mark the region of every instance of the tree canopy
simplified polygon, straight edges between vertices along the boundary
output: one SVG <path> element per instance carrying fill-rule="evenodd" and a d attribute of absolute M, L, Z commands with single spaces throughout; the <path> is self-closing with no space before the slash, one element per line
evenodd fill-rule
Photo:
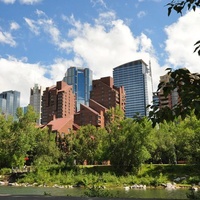
<path fill-rule="evenodd" d="M 198 73 L 191 73 L 188 69 L 182 68 L 175 70 L 171 70 L 173 69 L 169 68 L 167 73 L 170 78 L 168 82 L 161 82 L 158 86 L 158 92 L 162 89 L 165 97 L 169 95 L 176 89 L 178 96 L 178 101 L 172 108 L 172 109 L 166 106 L 167 107 L 160 108 L 159 105 L 152 105 L 151 108 L 152 109 L 149 114 L 149 116 L 152 120 L 154 124 L 162 122 L 165 120 L 168 121 L 172 121 L 180 115 L 182 119 L 186 118 L 186 116 L 191 114 L 191 111 L 194 111 L 194 113 L 199 120 L 200 118 L 200 89 L 199 91 L 200 83 L 200 74 Z"/>

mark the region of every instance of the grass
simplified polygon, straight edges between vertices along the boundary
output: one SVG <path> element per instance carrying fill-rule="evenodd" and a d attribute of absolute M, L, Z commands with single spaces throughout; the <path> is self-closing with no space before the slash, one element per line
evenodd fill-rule
<path fill-rule="evenodd" d="M 171 165 L 157 164 L 159 165 L 151 164 L 144 164 L 142 166 L 137 174 L 130 173 L 125 175 L 116 175 L 115 170 L 112 166 L 79 166 L 78 168 L 74 169 L 59 170 L 59 166 L 53 166 L 47 171 L 38 170 L 38 171 L 25 174 L 23 172 L 23 176 L 18 176 L 15 181 L 22 183 L 28 183 L 32 184 L 36 182 L 39 186 L 40 184 L 47 185 L 51 186 L 55 184 L 60 185 L 76 185 L 84 187 L 88 187 L 92 185 L 97 184 L 103 185 L 107 187 L 123 187 L 124 185 L 143 184 L 156 187 L 161 185 L 162 183 L 173 182 L 174 179 L 178 177 L 187 177 L 176 184 L 184 186 L 188 186 L 192 184 L 198 184 L 200 181 L 199 173 L 200 175 L 200 170 L 199 166 L 195 165 L 177 164 L 179 165 Z"/>

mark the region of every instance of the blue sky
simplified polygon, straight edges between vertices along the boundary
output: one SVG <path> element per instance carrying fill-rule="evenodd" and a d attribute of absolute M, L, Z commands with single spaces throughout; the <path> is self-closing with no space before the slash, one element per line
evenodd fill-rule
<path fill-rule="evenodd" d="M 164 6 L 171 0 L 0 0 L 0 92 L 8 90 L 17 90 L 21 92 L 21 105 L 24 106 L 29 103 L 29 95 L 30 89 L 36 83 L 44 87 L 53 85 L 62 79 L 66 71 L 70 66 L 85 67 L 89 67 L 94 72 L 94 79 L 106 76 L 112 76 L 112 69 L 124 63 L 139 59 L 143 59 L 147 64 L 151 61 L 154 85 L 154 91 L 156 89 L 160 76 L 165 74 L 165 69 L 169 67 L 177 68 L 180 67 L 185 67 L 194 72 L 199 72 L 199 57 L 193 53 L 194 48 L 193 44 L 199 39 L 200 31 L 200 27 L 197 25 L 200 19 L 200 10 L 185 13 L 182 17 L 176 13 L 172 13 L 170 17 L 167 16 L 167 7 Z"/>

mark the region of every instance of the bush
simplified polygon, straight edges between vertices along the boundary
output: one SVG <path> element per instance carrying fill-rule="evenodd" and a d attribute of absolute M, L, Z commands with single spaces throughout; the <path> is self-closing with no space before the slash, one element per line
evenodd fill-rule
<path fill-rule="evenodd" d="M 13 171 L 9 168 L 2 168 L 0 171 L 0 175 L 7 175 L 11 173 Z"/>

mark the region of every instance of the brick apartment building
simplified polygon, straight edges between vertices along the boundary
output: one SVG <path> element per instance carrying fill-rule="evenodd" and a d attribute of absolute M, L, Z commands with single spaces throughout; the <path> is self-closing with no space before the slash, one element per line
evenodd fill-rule
<path fill-rule="evenodd" d="M 74 116 L 75 110 L 75 96 L 72 89 L 72 86 L 66 85 L 68 84 L 63 81 L 58 81 L 56 84 L 56 86 L 48 87 L 43 91 L 42 102 L 42 122 L 40 122 L 44 125 L 47 124 L 51 121 L 60 118 L 72 118 L 70 117 Z"/>
<path fill-rule="evenodd" d="M 93 80 L 92 85 L 92 90 L 90 94 L 89 106 L 83 105 L 81 104 L 79 112 L 75 114 L 74 118 L 74 122 L 80 126 L 84 125 L 91 124 L 97 127 L 104 127 L 106 122 L 105 121 L 105 112 L 109 110 L 108 109 L 119 106 L 124 112 L 125 110 L 125 91 L 123 86 L 118 88 L 113 85 L 113 78 L 111 77 L 104 77 L 102 78 L 97 80 Z"/>
<path fill-rule="evenodd" d="M 125 110 L 125 92 L 124 87 L 116 87 L 114 86 L 114 82 L 112 77 L 104 77 L 97 80 L 93 80 L 92 85 L 92 90 L 90 93 L 90 98 L 107 108 L 109 109 L 114 107 L 119 106 L 124 112 Z"/>

